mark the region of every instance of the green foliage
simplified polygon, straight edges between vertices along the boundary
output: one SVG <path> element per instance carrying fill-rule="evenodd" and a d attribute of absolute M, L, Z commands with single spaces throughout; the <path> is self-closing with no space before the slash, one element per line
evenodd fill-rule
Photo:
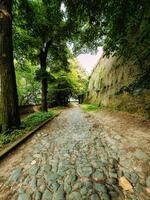
<path fill-rule="evenodd" d="M 16 75 L 18 90 L 19 101 L 19 105 L 40 104 L 40 84 L 39 82 L 35 80 L 35 74 L 37 67 L 35 66 L 29 61 L 25 59 L 23 63 L 21 63 L 17 61 L 15 62 L 16 70 Z"/>
<path fill-rule="evenodd" d="M 66 0 L 65 3 L 67 9 L 67 13 L 68 21 L 73 22 L 75 26 L 73 30 L 72 38 L 74 41 L 74 45 L 75 51 L 87 51 L 87 47 L 90 50 L 95 50 L 99 46 L 103 46 L 106 56 L 111 54 L 123 57 L 125 62 L 130 59 L 134 62 L 141 65 L 141 67 L 148 63 L 149 59 L 150 43 L 150 39 L 149 35 L 150 25 L 149 21 L 150 19 L 150 4 L 149 0 L 140 1 L 136 0 L 122 0 L 118 1 L 114 0 L 92 0 L 84 1 L 80 0 L 76 1 Z"/>
<path fill-rule="evenodd" d="M 75 58 L 73 58 L 69 60 L 70 66 L 70 72 L 68 73 L 68 77 L 70 78 L 72 86 L 73 86 L 72 95 L 75 99 L 76 97 L 77 99 L 78 95 L 85 94 L 87 89 L 88 83 L 88 78 L 86 73 Z"/>
<path fill-rule="evenodd" d="M 37 65 L 38 62 L 40 65 L 40 69 L 37 68 L 35 78 L 39 81 L 44 79 L 49 82 L 53 82 L 55 78 L 52 74 L 48 72 L 48 64 L 53 62 L 57 65 L 55 70 L 63 68 L 67 71 L 68 69 L 68 59 L 70 55 L 67 46 L 67 35 L 64 30 L 65 26 L 64 15 L 61 9 L 61 5 L 62 1 L 58 0 L 44 1 L 45 0 L 31 1 L 25 0 L 21 1 L 17 0 L 14 4 L 14 26 L 13 30 L 14 34 L 14 38 L 15 56 L 17 61 L 21 63 L 23 59 L 31 60 L 32 64 Z M 46 94 L 47 88 L 41 91 L 43 96 L 47 96 Z M 46 104 L 46 99 L 41 97 L 42 105 Z M 23 54 L 23 58 L 21 60 L 20 58 Z M 43 87 L 46 87 L 46 83 Z"/>
<path fill-rule="evenodd" d="M 96 111 L 97 111 L 103 108 L 103 106 L 102 105 L 94 104 L 82 104 L 81 107 L 85 112 Z"/>
<path fill-rule="evenodd" d="M 18 138 L 25 134 L 27 132 L 32 130 L 42 123 L 43 122 L 48 119 L 54 116 L 54 112 L 50 111 L 48 112 L 38 112 L 31 114 L 22 121 L 22 129 L 18 130 L 11 130 L 4 133 L 0 134 L 0 147 L 3 147 L 3 145 L 7 144 L 14 141 Z"/>
<path fill-rule="evenodd" d="M 36 63 L 39 58 L 40 51 L 44 49 L 48 49 L 49 59 L 54 60 L 52 59 L 58 60 L 63 63 L 67 64 L 67 54 L 66 37 L 64 31 L 65 23 L 63 19 L 63 13 L 60 8 L 61 4 L 60 0 L 43 1 L 41 0 L 35 1 L 31 1 L 25 0 L 21 1 L 17 0 L 14 4 L 14 45 L 17 58 L 22 55 L 32 59 L 36 58 Z"/>
<path fill-rule="evenodd" d="M 35 79 L 38 81 L 42 80 L 43 78 L 47 78 L 48 82 L 50 82 L 50 83 L 55 81 L 55 77 L 50 73 L 42 69 L 38 69 L 40 70 L 36 70 L 35 75 Z"/>
<path fill-rule="evenodd" d="M 37 112 L 30 115 L 23 120 L 23 124 L 26 128 L 24 129 L 28 130 L 31 130 L 38 125 L 47 119 L 48 119 L 53 116 L 53 112 L 49 111 L 50 112 Z"/>
<path fill-rule="evenodd" d="M 62 74 L 58 77 L 56 79 L 54 83 L 49 86 L 49 91 L 48 96 L 49 102 L 52 106 L 61 105 L 67 105 L 68 103 L 69 96 L 73 95 L 72 94 L 72 86 L 71 84 L 70 79 L 69 80 L 65 73 L 63 74 Z"/>
<path fill-rule="evenodd" d="M 9 132 L 0 134 L 0 148 L 4 146 L 3 145 L 7 144 L 16 140 L 16 139 L 26 133 L 24 132 L 26 131 L 20 130 L 13 130 L 15 131 L 11 131 L 11 133 Z"/>
<path fill-rule="evenodd" d="M 57 71 L 53 68 L 51 68 L 51 70 L 53 73 L 55 77 L 55 81 L 53 82 L 49 85 L 48 100 L 51 105 L 64 105 L 68 104 L 69 97 L 73 96 L 74 98 L 78 98 L 79 93 L 80 94 L 82 94 L 86 91 L 87 79 L 86 73 L 84 72 L 75 58 L 73 58 L 69 60 L 69 71 L 66 71 L 62 69 Z"/>

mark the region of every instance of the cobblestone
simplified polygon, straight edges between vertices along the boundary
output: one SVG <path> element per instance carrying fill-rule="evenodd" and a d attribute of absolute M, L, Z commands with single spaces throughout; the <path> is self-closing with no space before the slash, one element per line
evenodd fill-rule
<path fill-rule="evenodd" d="M 148 198 L 142 196 L 144 189 L 144 183 L 150 188 L 150 179 L 149 175 L 142 185 L 139 181 L 139 177 L 137 173 L 133 171 L 124 172 L 118 167 L 119 157 L 117 150 L 112 148 L 111 144 L 106 143 L 105 138 L 106 132 L 102 128 L 96 129 L 93 128 L 93 121 L 87 118 L 80 108 L 76 107 L 63 112 L 60 116 L 53 120 L 51 124 L 37 132 L 33 137 L 22 149 L 23 153 L 21 159 L 16 162 L 13 166 L 8 169 L 7 177 L 5 173 L 3 184 L 0 190 L 0 198 L 7 188 L 9 189 L 13 200 L 17 197 L 18 200 L 28 200 L 32 199 L 39 200 L 89 200 L 87 199 L 96 200 L 107 200 L 111 199 L 116 200 L 130 199 L 132 200 L 137 199 L 137 193 L 143 200 Z M 128 178 L 135 187 L 133 189 L 132 194 L 127 191 L 122 191 L 118 184 L 118 178 L 124 175 L 124 176 Z M 139 159 L 148 159 L 147 155 L 140 151 L 136 151 L 135 156 Z M 126 160 L 126 165 L 130 165 L 130 161 Z M 117 136 L 116 140 L 121 140 L 121 138 Z M 4 200 L 9 200 L 7 196 Z M 9 181 L 9 185 L 5 184 Z"/>

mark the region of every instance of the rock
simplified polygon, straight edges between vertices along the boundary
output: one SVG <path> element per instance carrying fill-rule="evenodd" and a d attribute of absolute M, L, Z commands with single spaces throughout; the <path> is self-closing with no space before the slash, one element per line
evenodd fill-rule
<path fill-rule="evenodd" d="M 122 177 L 123 175 L 123 171 L 119 170 L 117 172 L 118 177 Z"/>
<path fill-rule="evenodd" d="M 98 195 L 95 193 L 96 194 L 92 194 L 91 199 L 92 200 L 99 200 L 100 199 Z"/>
<path fill-rule="evenodd" d="M 75 191 L 76 192 L 72 192 L 69 196 L 69 200 L 81 200 L 81 194 L 79 192 Z"/>
<path fill-rule="evenodd" d="M 55 180 L 59 177 L 58 176 L 56 173 L 50 172 L 49 173 L 45 175 L 45 178 L 47 182 L 50 182 Z"/>
<path fill-rule="evenodd" d="M 103 185 L 99 183 L 95 183 L 94 186 L 97 191 L 102 193 L 106 193 L 107 191 L 106 187 Z"/>
<path fill-rule="evenodd" d="M 36 158 L 41 158 L 41 155 L 37 153 L 36 154 L 35 153 L 33 157 Z"/>
<path fill-rule="evenodd" d="M 139 193 L 143 192 L 143 188 L 144 188 L 142 184 L 138 183 L 137 183 L 135 187 L 136 192 Z"/>
<path fill-rule="evenodd" d="M 29 194 L 24 193 L 20 193 L 18 197 L 18 200 L 31 200 L 31 196 L 30 198 Z"/>
<path fill-rule="evenodd" d="M 75 175 L 67 175 L 67 176 L 64 181 L 65 182 L 71 185 L 73 185 L 76 180 L 77 180 L 77 176 Z"/>
<path fill-rule="evenodd" d="M 100 168 L 102 165 L 102 163 L 95 161 L 94 161 L 91 163 L 94 168 Z"/>
<path fill-rule="evenodd" d="M 53 191 L 57 191 L 58 187 L 59 189 L 59 184 L 57 182 L 53 182 L 51 186 L 50 187 Z"/>
<path fill-rule="evenodd" d="M 106 182 L 111 185 L 114 184 L 118 183 L 117 182 L 117 179 L 113 178 L 109 178 Z"/>
<path fill-rule="evenodd" d="M 119 177 L 118 176 L 117 173 L 115 173 L 111 172 L 110 175 L 110 177 L 115 178 Z"/>
<path fill-rule="evenodd" d="M 33 159 L 34 158 L 30 155 L 28 155 L 25 160 L 25 163 L 31 163 Z"/>
<path fill-rule="evenodd" d="M 93 186 L 92 182 L 88 180 L 89 181 L 84 182 L 85 187 L 88 189 L 92 189 L 93 187 Z"/>
<path fill-rule="evenodd" d="M 14 170 L 11 175 L 10 180 L 13 181 L 17 182 L 20 177 L 22 169 L 20 168 L 18 168 Z"/>
<path fill-rule="evenodd" d="M 41 200 L 42 195 L 41 192 L 37 191 L 36 190 L 35 196 L 35 200 Z"/>
<path fill-rule="evenodd" d="M 73 168 L 71 168 L 67 170 L 66 173 L 68 175 L 76 175 L 76 170 Z"/>
<path fill-rule="evenodd" d="M 18 191 L 20 193 L 25 193 L 25 190 L 23 188 L 19 188 Z"/>
<path fill-rule="evenodd" d="M 114 191 L 110 191 L 109 194 L 112 198 L 116 198 L 120 195 L 118 193 Z"/>
<path fill-rule="evenodd" d="M 64 172 L 68 170 L 70 167 L 68 163 L 69 162 L 60 162 L 58 165 L 58 171 L 64 171 Z"/>
<path fill-rule="evenodd" d="M 70 193 L 71 191 L 71 187 L 68 183 L 64 183 L 64 191 L 65 189 L 66 193 Z"/>
<path fill-rule="evenodd" d="M 30 185 L 31 186 L 33 190 L 35 190 L 37 185 L 37 181 L 35 177 L 34 176 L 31 180 Z"/>
<path fill-rule="evenodd" d="M 77 171 L 80 177 L 89 177 L 93 172 L 93 171 L 92 167 L 88 166 L 89 167 L 84 167 L 77 169 Z"/>
<path fill-rule="evenodd" d="M 123 138 L 119 135 L 115 135 L 114 138 L 115 139 L 117 140 L 121 140 Z"/>
<path fill-rule="evenodd" d="M 45 190 L 46 188 L 46 186 L 47 185 L 43 184 L 39 186 L 39 189 L 42 194 Z"/>
<path fill-rule="evenodd" d="M 125 171 L 124 173 L 124 177 L 128 179 L 129 181 L 131 178 L 131 174 L 129 172 Z"/>
<path fill-rule="evenodd" d="M 103 193 L 102 195 L 102 199 L 105 200 L 111 200 L 108 194 L 107 193 Z"/>
<path fill-rule="evenodd" d="M 77 190 L 81 188 L 83 184 L 80 180 L 77 180 L 75 184 L 73 186 L 73 190 Z"/>
<path fill-rule="evenodd" d="M 120 179 L 119 177 L 119 186 L 123 188 L 123 190 L 127 190 L 132 191 L 133 189 L 132 190 L 132 185 L 130 183 L 125 177 L 121 177 Z"/>
<path fill-rule="evenodd" d="M 132 172 L 130 176 L 130 179 L 133 184 L 136 184 L 139 178 L 137 174 L 134 172 Z"/>
<path fill-rule="evenodd" d="M 35 176 L 37 173 L 39 169 L 39 167 L 35 165 L 33 165 L 29 170 L 29 174 L 33 176 Z"/>
<path fill-rule="evenodd" d="M 141 160 L 145 160 L 149 159 L 149 157 L 146 153 L 141 150 L 136 150 L 134 154 L 137 159 Z"/>
<path fill-rule="evenodd" d="M 126 168 L 130 168 L 128 167 L 132 166 L 132 160 L 129 160 L 127 159 L 122 161 L 122 165 Z"/>
<path fill-rule="evenodd" d="M 146 185 L 149 189 L 150 187 L 150 176 L 148 176 L 146 180 Z"/>
<path fill-rule="evenodd" d="M 30 178 L 31 177 L 27 176 L 24 181 L 23 183 L 26 185 L 29 183 L 30 179 Z"/>
<path fill-rule="evenodd" d="M 58 169 L 58 163 L 57 159 L 54 163 L 53 161 L 52 167 L 52 171 L 56 173 Z"/>
<path fill-rule="evenodd" d="M 43 200 L 51 200 L 52 198 L 52 193 L 47 189 L 46 189 L 43 194 L 42 199 Z"/>
<path fill-rule="evenodd" d="M 42 169 L 44 172 L 49 173 L 51 171 L 52 167 L 52 166 L 48 164 L 44 164 L 43 168 Z"/>
<path fill-rule="evenodd" d="M 96 171 L 92 176 L 95 181 L 104 180 L 106 179 L 106 177 L 103 172 L 101 172 L 97 170 Z"/>
<path fill-rule="evenodd" d="M 43 151 L 44 146 L 40 144 L 37 144 L 36 146 L 37 152 L 40 151 L 38 152 Z"/>
<path fill-rule="evenodd" d="M 59 190 L 55 192 L 53 196 L 53 200 L 64 200 L 65 199 L 65 195 L 64 191 Z"/>
<path fill-rule="evenodd" d="M 87 193 L 88 192 L 86 187 L 82 187 L 80 191 L 81 195 L 86 195 Z"/>

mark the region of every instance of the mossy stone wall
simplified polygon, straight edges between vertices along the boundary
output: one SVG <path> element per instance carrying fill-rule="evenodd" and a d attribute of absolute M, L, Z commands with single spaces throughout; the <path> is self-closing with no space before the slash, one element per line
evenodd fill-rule
<path fill-rule="evenodd" d="M 130 63 L 123 64 L 122 60 L 115 57 L 111 57 L 107 58 L 106 57 L 102 57 L 94 69 L 91 75 L 88 88 L 88 95 L 86 101 L 88 102 L 101 104 L 112 109 L 126 111 L 133 113 L 137 113 L 146 117 L 150 117 L 150 66 L 144 66 L 135 65 L 130 62 Z"/>

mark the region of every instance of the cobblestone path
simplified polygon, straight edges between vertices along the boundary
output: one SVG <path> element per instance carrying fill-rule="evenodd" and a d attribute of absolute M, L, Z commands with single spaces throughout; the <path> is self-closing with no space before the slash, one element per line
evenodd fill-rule
<path fill-rule="evenodd" d="M 65 199 L 70 200 L 117 200 L 121 200 L 125 199 L 130 200 L 139 200 L 149 199 L 149 197 L 140 195 L 134 188 L 133 191 L 123 191 L 118 184 L 118 178 L 123 176 L 123 172 L 119 169 L 118 164 L 119 158 L 117 150 L 111 149 L 111 144 L 106 144 L 103 136 L 107 133 L 101 128 L 94 128 L 92 119 L 90 119 L 83 113 L 79 107 L 74 107 L 76 108 L 67 109 L 51 122 L 38 132 L 28 141 L 16 150 L 3 161 L 0 165 L 0 200 L 28 200 L 32 199 L 39 200 L 61 200 Z M 133 184 L 137 182 L 138 178 L 136 174 L 133 174 Z"/>

